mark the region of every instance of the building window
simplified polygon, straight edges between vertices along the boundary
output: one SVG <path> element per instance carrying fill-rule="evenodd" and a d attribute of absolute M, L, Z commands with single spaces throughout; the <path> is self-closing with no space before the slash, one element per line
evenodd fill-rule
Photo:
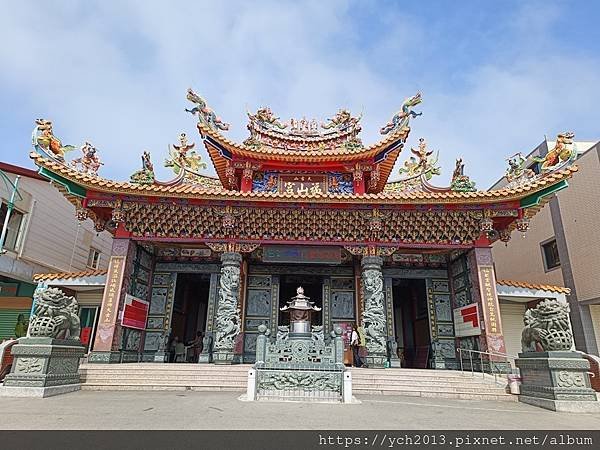
<path fill-rule="evenodd" d="M 90 248 L 89 254 L 88 257 L 87 267 L 94 269 L 98 269 L 99 265 L 100 257 L 100 251 L 94 248 Z"/>
<path fill-rule="evenodd" d="M 545 269 L 550 270 L 560 266 L 560 261 L 558 249 L 557 244 L 555 239 L 551 240 L 541 244 Z"/>
<path fill-rule="evenodd" d="M 16 251 L 24 215 L 23 213 L 15 209 L 13 209 L 10 215 L 6 236 L 3 249 Z M 8 212 L 8 206 L 6 203 L 2 203 L 0 209 L 0 232 L 4 225 L 5 219 Z"/>

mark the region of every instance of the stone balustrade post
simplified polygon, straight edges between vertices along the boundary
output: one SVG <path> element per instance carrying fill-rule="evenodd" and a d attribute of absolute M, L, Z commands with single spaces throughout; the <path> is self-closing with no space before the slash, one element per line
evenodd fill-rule
<path fill-rule="evenodd" d="M 259 336 L 258 334 L 256 345 L 256 364 L 260 364 L 265 362 L 266 358 L 266 348 L 268 341 L 267 333 L 268 329 L 264 324 L 260 324 L 258 328 Z"/>
<path fill-rule="evenodd" d="M 337 325 L 331 333 L 334 341 L 335 357 L 335 365 L 340 364 L 342 367 L 344 364 L 344 342 L 342 336 L 342 329 Z"/>

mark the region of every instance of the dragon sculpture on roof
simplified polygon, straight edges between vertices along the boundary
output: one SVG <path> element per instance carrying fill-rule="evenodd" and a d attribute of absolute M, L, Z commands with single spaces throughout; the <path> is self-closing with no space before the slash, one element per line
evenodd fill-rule
<path fill-rule="evenodd" d="M 254 114 L 247 112 L 249 119 L 254 123 L 265 129 L 271 129 L 275 128 L 281 130 L 287 129 L 288 125 L 281 123 L 280 118 L 275 116 L 272 111 L 269 107 L 263 107 L 258 109 L 256 113 Z"/>
<path fill-rule="evenodd" d="M 422 115 L 422 112 L 416 113 L 412 108 L 422 102 L 422 97 L 419 92 L 413 96 L 406 99 L 403 103 L 400 110 L 393 117 L 391 121 L 381 128 L 380 133 L 384 135 L 394 131 L 399 130 L 407 126 L 411 118 L 413 118 Z"/>
<path fill-rule="evenodd" d="M 325 123 L 321 124 L 321 128 L 327 130 L 331 129 L 335 129 L 339 131 L 344 131 L 348 129 L 355 128 L 358 124 L 362 116 L 357 117 L 353 117 L 350 112 L 346 109 L 340 109 L 334 117 L 328 118 Z"/>
<path fill-rule="evenodd" d="M 198 116 L 199 120 L 211 128 L 216 131 L 221 130 L 225 131 L 229 130 L 230 125 L 222 121 L 208 105 L 204 98 L 197 94 L 189 87 L 186 98 L 193 103 L 197 105 L 191 109 L 184 109 L 188 112 Z"/>

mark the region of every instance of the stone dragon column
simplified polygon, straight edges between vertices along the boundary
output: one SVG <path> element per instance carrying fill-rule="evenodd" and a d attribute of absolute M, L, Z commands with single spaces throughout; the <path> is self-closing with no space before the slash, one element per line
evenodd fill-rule
<path fill-rule="evenodd" d="M 214 364 L 232 364 L 234 359 L 234 351 L 235 339 L 241 329 L 240 309 L 238 305 L 240 292 L 240 268 L 242 260 L 241 254 L 236 252 L 226 252 L 221 255 L 222 264 L 219 285 L 219 292 L 218 303 L 215 320 L 215 337 L 213 358 Z"/>
<path fill-rule="evenodd" d="M 378 368 L 383 368 L 387 359 L 386 334 L 386 323 L 382 268 L 383 260 L 380 256 L 364 256 L 361 261 L 362 277 L 362 284 L 364 303 L 364 309 L 362 319 L 366 334 L 366 345 L 368 353 L 366 357 L 366 362 L 369 367 Z"/>

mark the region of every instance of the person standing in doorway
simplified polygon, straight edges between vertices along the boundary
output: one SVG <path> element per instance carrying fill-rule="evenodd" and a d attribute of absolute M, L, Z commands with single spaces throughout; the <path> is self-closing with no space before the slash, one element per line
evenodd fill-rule
<path fill-rule="evenodd" d="M 189 343 L 191 344 L 189 344 L 193 351 L 193 361 L 191 362 L 198 362 L 198 360 L 199 356 L 202 351 L 203 347 L 203 333 L 199 331 L 198 331 L 194 340 Z"/>
<path fill-rule="evenodd" d="M 364 327 L 364 323 L 360 323 L 362 324 L 357 328 L 357 332 L 359 337 L 359 344 L 358 351 L 361 363 L 361 367 L 368 367 L 365 359 L 367 355 L 366 342 L 366 335 Z"/>
<path fill-rule="evenodd" d="M 176 347 L 179 341 L 179 340 L 178 336 L 175 336 L 172 340 L 169 347 L 169 362 L 171 363 L 175 362 L 176 356 Z"/>
<path fill-rule="evenodd" d="M 359 354 L 360 340 L 356 325 L 353 325 L 351 337 L 351 344 L 353 356 L 353 363 L 354 367 L 362 367 L 362 362 L 361 358 Z"/>

